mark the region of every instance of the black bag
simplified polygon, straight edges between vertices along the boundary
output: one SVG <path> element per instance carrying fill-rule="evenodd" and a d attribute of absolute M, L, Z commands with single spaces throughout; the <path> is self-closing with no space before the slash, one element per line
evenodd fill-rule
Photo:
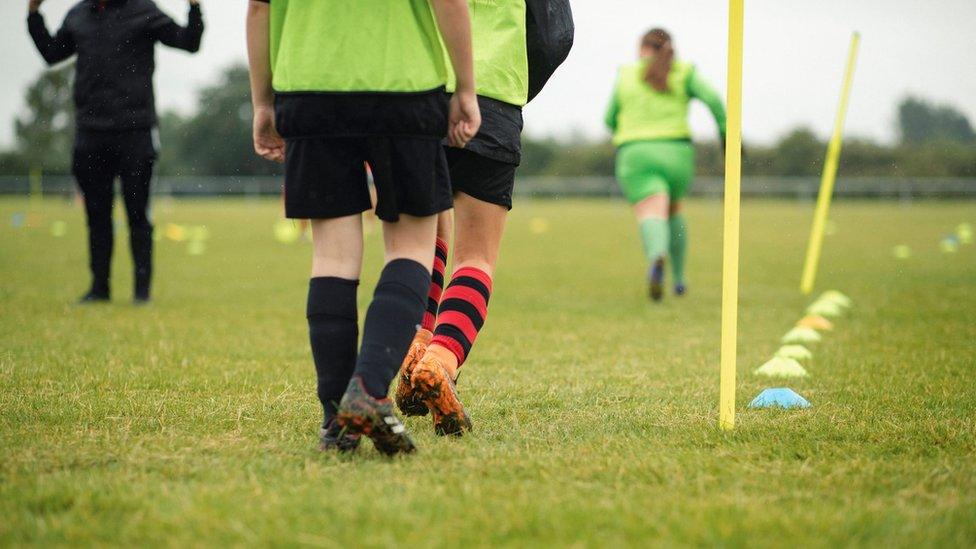
<path fill-rule="evenodd" d="M 526 0 L 527 11 L 526 22 L 529 81 L 528 100 L 532 100 L 543 88 L 551 76 L 567 57 L 573 45 L 575 27 L 569 0 Z"/>

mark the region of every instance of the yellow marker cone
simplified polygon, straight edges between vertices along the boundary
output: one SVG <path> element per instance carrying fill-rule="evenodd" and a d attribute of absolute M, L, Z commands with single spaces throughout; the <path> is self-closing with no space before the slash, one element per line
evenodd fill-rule
<path fill-rule="evenodd" d="M 811 351 L 802 345 L 796 344 L 782 345 L 776 352 L 775 356 L 794 359 L 799 361 L 802 360 L 811 360 L 813 356 Z"/>
<path fill-rule="evenodd" d="M 274 235 L 276 240 L 282 243 L 293 243 L 301 236 L 298 228 L 294 222 L 286 219 L 281 219 L 274 224 Z"/>
<path fill-rule="evenodd" d="M 971 244 L 973 240 L 973 230 L 971 224 L 964 222 L 958 225 L 956 229 L 956 235 L 960 243 L 965 244 Z"/>
<path fill-rule="evenodd" d="M 843 314 L 843 310 L 840 306 L 833 302 L 825 300 L 819 300 L 811 304 L 806 310 L 807 315 L 815 315 L 830 318 L 835 318 L 840 316 Z"/>
<path fill-rule="evenodd" d="M 808 373 L 798 361 L 792 358 L 780 357 L 774 357 L 752 372 L 755 374 L 768 377 L 779 377 L 790 378 L 807 377 Z"/>
<path fill-rule="evenodd" d="M 165 237 L 173 241 L 180 242 L 184 241 L 187 237 L 185 228 L 183 226 L 176 224 L 170 223 L 165 226 Z"/>
<path fill-rule="evenodd" d="M 818 299 L 832 302 L 845 309 L 852 307 L 853 301 L 846 295 L 836 290 L 830 290 L 822 293 Z"/>
<path fill-rule="evenodd" d="M 188 227 L 186 232 L 187 236 L 190 240 L 194 240 L 203 241 L 209 239 L 210 235 L 209 227 L 205 226 L 192 226 Z"/>
<path fill-rule="evenodd" d="M 188 254 L 195 256 L 203 255 L 206 249 L 206 243 L 202 240 L 192 240 L 188 243 L 187 250 Z"/>
<path fill-rule="evenodd" d="M 543 234 L 548 232 L 550 226 L 548 219 L 536 217 L 531 219 L 529 225 L 530 231 L 534 234 Z"/>
<path fill-rule="evenodd" d="M 739 239 L 741 168 L 742 88 L 744 5 L 743 0 L 729 0 L 727 116 L 727 130 L 725 156 L 723 255 L 720 373 L 720 429 L 730 430 L 735 427 L 735 395 L 737 335 Z"/>
<path fill-rule="evenodd" d="M 58 220 L 53 222 L 50 229 L 52 236 L 59 238 L 65 236 L 67 231 L 67 224 L 63 221 Z"/>
<path fill-rule="evenodd" d="M 781 338 L 781 342 L 785 344 L 807 344 L 820 342 L 822 340 L 822 336 L 816 331 L 810 328 L 802 327 L 795 327 Z"/>
<path fill-rule="evenodd" d="M 843 137 L 843 129 L 860 39 L 859 33 L 855 32 L 852 36 L 848 56 L 846 71 L 833 132 L 828 148 L 812 227 L 801 281 L 801 291 L 805 294 L 811 293 L 813 289 L 821 253 L 824 233 L 832 197 Z"/>

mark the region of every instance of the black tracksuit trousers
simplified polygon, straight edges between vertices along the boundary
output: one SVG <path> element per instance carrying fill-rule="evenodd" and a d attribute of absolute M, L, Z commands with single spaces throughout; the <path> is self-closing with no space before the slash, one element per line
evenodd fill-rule
<path fill-rule="evenodd" d="M 148 208 L 152 170 L 156 155 L 151 129 L 126 131 L 79 131 L 76 137 L 73 162 L 73 173 L 84 198 L 89 234 L 90 267 L 92 276 L 91 292 L 98 296 L 109 296 L 110 267 L 114 242 L 113 211 L 115 178 L 119 178 L 129 226 L 131 252 L 135 269 L 135 297 L 149 298 L 152 270 L 153 227 L 149 219 Z"/>

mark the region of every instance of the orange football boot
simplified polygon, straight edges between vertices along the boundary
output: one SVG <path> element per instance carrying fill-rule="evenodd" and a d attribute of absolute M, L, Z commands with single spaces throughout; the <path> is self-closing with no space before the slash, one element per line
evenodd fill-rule
<path fill-rule="evenodd" d="M 400 368 L 397 388 L 395 394 L 395 402 L 402 413 L 407 416 L 422 416 L 428 414 L 428 407 L 411 385 L 411 375 L 414 369 L 425 353 L 433 335 L 429 330 L 420 328 L 412 342 Z"/>

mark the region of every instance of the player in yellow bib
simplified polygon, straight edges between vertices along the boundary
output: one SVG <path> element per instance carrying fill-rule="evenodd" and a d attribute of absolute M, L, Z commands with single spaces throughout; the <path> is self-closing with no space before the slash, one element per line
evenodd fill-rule
<path fill-rule="evenodd" d="M 650 297 L 656 301 L 662 299 L 665 261 L 670 256 L 675 295 L 684 295 L 686 288 L 684 274 L 687 251 L 687 226 L 680 207 L 694 176 L 694 151 L 688 119 L 688 105 L 693 98 L 706 103 L 716 122 L 723 142 L 725 134 L 725 111 L 720 95 L 700 76 L 693 65 L 676 59 L 671 35 L 663 29 L 656 28 L 647 32 L 641 40 L 639 61 L 620 68 L 605 121 L 613 133 L 613 143 L 617 148 L 616 177 L 626 199 L 632 204 L 639 226 L 645 254 L 650 264 L 648 275 Z"/>
<path fill-rule="evenodd" d="M 569 0 L 469 0 L 478 100 L 482 117 L 480 131 L 464 148 L 446 147 L 446 153 L 454 199 L 454 217 L 447 212 L 439 216 L 435 259 L 425 315 L 400 371 L 395 401 L 406 415 L 432 414 L 436 434 L 458 436 L 471 429 L 471 422 L 454 386 L 460 367 L 464 364 L 487 317 L 493 277 L 507 215 L 512 206 L 512 195 L 521 153 L 522 107 L 541 91 L 542 87 L 568 54 L 573 42 L 574 29 Z M 445 272 L 453 223 L 454 271 L 445 287 Z"/>
<path fill-rule="evenodd" d="M 387 392 L 423 315 L 426 296 L 430 285 L 437 215 L 451 208 L 452 200 L 442 140 L 462 148 L 476 133 L 481 122 L 475 90 L 469 11 L 462 0 L 253 0 L 248 9 L 248 45 L 254 115 L 254 147 L 262 157 L 285 162 L 285 207 L 288 218 L 312 219 L 313 255 L 306 313 L 312 354 L 317 373 L 317 392 L 324 411 L 320 440 L 322 450 L 355 450 L 363 435 L 371 438 L 377 450 L 389 455 L 414 451 L 414 444 L 395 413 Z M 376 214 L 383 222 L 386 261 L 367 311 L 359 349 L 357 295 L 363 252 L 362 212 L 372 208 L 364 164 L 371 165 L 376 191 Z M 450 65 L 457 76 L 456 90 L 450 97 L 444 93 Z"/>

